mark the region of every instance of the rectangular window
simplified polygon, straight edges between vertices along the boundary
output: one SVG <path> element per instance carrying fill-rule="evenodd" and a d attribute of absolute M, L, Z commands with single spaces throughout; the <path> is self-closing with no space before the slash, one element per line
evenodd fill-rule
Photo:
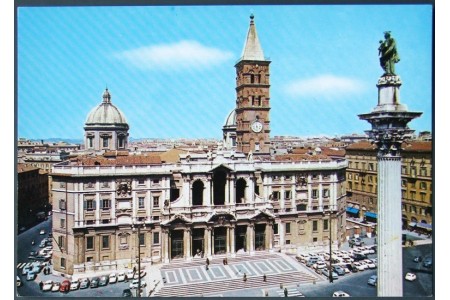
<path fill-rule="evenodd" d="M 64 248 L 65 246 L 65 240 L 64 236 L 59 236 L 58 239 L 58 245 L 60 248 Z"/>
<path fill-rule="evenodd" d="M 404 187 L 408 186 L 407 185 L 407 180 L 403 179 L 401 182 L 401 185 Z"/>
<path fill-rule="evenodd" d="M 373 163 L 369 163 L 368 165 L 368 169 L 369 171 L 373 171 L 374 169 L 374 167 Z"/>
<path fill-rule="evenodd" d="M 425 193 L 421 193 L 420 196 L 422 202 L 425 202 L 426 200 L 426 194 Z"/>
<path fill-rule="evenodd" d="M 153 216 L 152 219 L 154 221 L 159 221 L 160 219 L 160 217 L 158 216 Z"/>
<path fill-rule="evenodd" d="M 84 203 L 84 209 L 89 211 L 90 210 L 94 210 L 95 208 L 95 201 L 93 200 L 85 200 Z"/>
<path fill-rule="evenodd" d="M 291 181 L 291 176 L 290 175 L 286 175 L 285 178 L 285 180 L 289 181 L 290 179 Z"/>
<path fill-rule="evenodd" d="M 355 180 L 359 180 L 359 175 L 357 174 L 355 174 L 354 178 Z"/>
<path fill-rule="evenodd" d="M 65 188 L 66 186 L 65 182 L 60 182 L 60 188 Z"/>
<path fill-rule="evenodd" d="M 274 191 L 272 194 L 272 198 L 274 201 L 278 201 L 280 198 L 280 192 L 278 191 Z"/>
<path fill-rule="evenodd" d="M 155 245 L 160 243 L 160 236 L 159 232 L 154 232 L 153 235 L 153 244 L 155 244 Z"/>
<path fill-rule="evenodd" d="M 103 140 L 103 147 L 106 148 L 108 147 L 108 143 L 109 141 L 108 137 L 105 137 L 101 140 Z"/>
<path fill-rule="evenodd" d="M 359 162 L 355 162 L 355 169 L 358 169 L 359 167 Z"/>
<path fill-rule="evenodd" d="M 256 142 L 255 145 L 255 151 L 260 151 L 260 146 L 259 142 Z"/>
<path fill-rule="evenodd" d="M 351 181 L 352 177 L 352 173 L 348 173 L 348 179 L 350 179 Z"/>
<path fill-rule="evenodd" d="M 313 240 L 313 242 L 317 242 L 317 237 L 314 237 Z"/>
<path fill-rule="evenodd" d="M 291 191 L 285 191 L 285 199 L 291 199 Z"/>
<path fill-rule="evenodd" d="M 317 189 L 313 189 L 312 192 L 312 197 L 313 199 L 317 199 L 318 197 L 318 190 Z"/>
<path fill-rule="evenodd" d="M 402 198 L 406 198 L 406 190 L 402 190 Z"/>
<path fill-rule="evenodd" d="M 412 167 L 410 168 L 411 172 L 411 176 L 413 177 L 416 177 L 416 167 Z"/>
<path fill-rule="evenodd" d="M 62 198 L 59 202 L 59 209 L 62 210 L 66 210 L 66 201 L 63 199 Z"/>
<path fill-rule="evenodd" d="M 145 183 L 145 179 L 138 179 L 138 184 L 140 185 L 144 185 Z"/>
<path fill-rule="evenodd" d="M 425 177 L 426 175 L 427 177 L 427 169 L 425 167 L 421 167 L 420 170 L 420 175 Z"/>
<path fill-rule="evenodd" d="M 330 196 L 330 192 L 329 189 L 323 189 L 323 196 L 324 198 L 328 198 Z"/>
<path fill-rule="evenodd" d="M 139 236 L 139 245 L 141 246 L 145 246 L 145 235 L 144 233 L 140 233 Z"/>
<path fill-rule="evenodd" d="M 416 192 L 415 191 L 411 191 L 410 193 L 410 197 L 412 200 L 416 200 Z"/>
<path fill-rule="evenodd" d="M 108 188 L 109 186 L 109 182 L 105 181 L 103 182 L 102 183 L 102 187 L 104 188 Z"/>
<path fill-rule="evenodd" d="M 65 228 L 65 224 L 66 220 L 63 218 L 61 218 L 60 221 L 60 228 Z"/>
<path fill-rule="evenodd" d="M 274 232 L 274 234 L 278 234 L 278 224 L 274 224 L 273 228 Z"/>
<path fill-rule="evenodd" d="M 94 250 L 94 238 L 93 236 L 90 236 L 86 237 L 86 250 Z"/>
<path fill-rule="evenodd" d="M 100 209 L 107 210 L 111 208 L 111 200 L 109 199 L 103 199 L 101 200 L 100 201 Z"/>
<path fill-rule="evenodd" d="M 407 167 L 406 166 L 402 166 L 401 169 L 401 173 L 403 174 L 407 174 Z"/>
<path fill-rule="evenodd" d="M 317 174 L 313 174 L 312 177 L 313 180 L 317 180 L 318 179 L 318 175 Z"/>
<path fill-rule="evenodd" d="M 369 183 L 373 183 L 373 177 L 372 176 L 368 176 L 368 181 Z"/>
<path fill-rule="evenodd" d="M 61 258 L 60 263 L 62 269 L 65 269 L 66 267 L 66 259 L 65 258 Z"/>
<path fill-rule="evenodd" d="M 406 211 L 406 205 L 404 204 L 402 204 L 402 211 Z"/>
<path fill-rule="evenodd" d="M 159 179 L 154 179 L 153 182 L 153 184 L 159 184 Z"/>
<path fill-rule="evenodd" d="M 323 230 L 328 230 L 328 219 L 324 219 L 326 220 L 323 220 Z"/>
<path fill-rule="evenodd" d="M 290 240 L 286 240 L 286 245 L 289 245 L 290 244 Z"/>
<path fill-rule="evenodd" d="M 102 248 L 105 249 L 109 249 L 109 245 L 110 237 L 108 236 L 102 236 Z"/>
<path fill-rule="evenodd" d="M 154 196 L 153 199 L 153 206 L 155 207 L 159 207 L 159 196 Z"/>
<path fill-rule="evenodd" d="M 415 214 L 416 212 L 416 207 L 414 206 L 410 206 L 410 212 Z"/>
<path fill-rule="evenodd" d="M 313 221 L 313 232 L 317 232 L 318 228 L 318 223 L 315 219 L 315 221 Z"/>
<path fill-rule="evenodd" d="M 425 190 L 426 190 L 426 182 L 420 182 L 420 189 Z"/>
<path fill-rule="evenodd" d="M 145 198 L 143 197 L 139 197 L 138 200 L 138 208 L 140 209 L 144 209 L 145 207 Z"/>
<path fill-rule="evenodd" d="M 290 234 L 291 232 L 291 223 L 287 223 L 285 224 L 286 226 L 286 234 Z"/>

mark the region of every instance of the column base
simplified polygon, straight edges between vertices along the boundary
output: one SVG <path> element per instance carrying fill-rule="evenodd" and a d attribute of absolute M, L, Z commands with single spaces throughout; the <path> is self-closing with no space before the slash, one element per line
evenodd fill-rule
<path fill-rule="evenodd" d="M 231 257 L 234 258 L 236 257 L 236 253 L 231 253 Z"/>
<path fill-rule="evenodd" d="M 254 256 L 255 255 L 255 251 L 250 251 L 250 256 Z"/>

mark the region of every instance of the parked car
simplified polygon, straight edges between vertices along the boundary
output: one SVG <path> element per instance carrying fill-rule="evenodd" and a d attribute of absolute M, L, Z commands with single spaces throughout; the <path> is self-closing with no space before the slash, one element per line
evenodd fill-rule
<path fill-rule="evenodd" d="M 32 270 L 32 266 L 25 266 L 22 270 L 22 275 L 26 275 Z"/>
<path fill-rule="evenodd" d="M 45 234 L 45 230 L 43 229 L 40 230 L 40 235 L 44 235 Z"/>
<path fill-rule="evenodd" d="M 432 266 L 432 259 L 433 258 L 430 257 L 426 258 L 423 262 L 423 266 L 427 268 L 431 268 Z"/>
<path fill-rule="evenodd" d="M 51 290 L 53 292 L 58 292 L 60 288 L 60 284 L 61 286 L 60 282 L 54 282 Z"/>
<path fill-rule="evenodd" d="M 90 280 L 88 278 L 84 278 L 80 280 L 80 289 L 84 289 L 89 287 L 90 284 Z"/>
<path fill-rule="evenodd" d="M 59 290 L 61 292 L 68 293 L 70 291 L 70 287 L 71 283 L 69 280 L 65 280 L 61 282 Z"/>
<path fill-rule="evenodd" d="M 358 261 L 362 260 L 367 259 L 369 258 L 365 255 L 360 253 L 355 253 L 353 259 L 354 257 L 354 261 Z"/>
<path fill-rule="evenodd" d="M 124 289 L 122 293 L 122 297 L 132 297 L 132 293 L 130 289 Z"/>
<path fill-rule="evenodd" d="M 130 284 L 130 289 L 137 289 L 137 287 L 138 289 L 139 279 L 133 279 L 131 283 Z M 141 289 L 142 287 L 146 287 L 146 282 L 143 280 L 142 279 L 140 285 Z"/>
<path fill-rule="evenodd" d="M 306 254 L 300 254 L 300 255 L 296 257 L 297 261 L 302 262 L 300 263 L 305 263 L 309 260 L 310 256 Z"/>
<path fill-rule="evenodd" d="M 130 269 L 130 271 L 129 269 L 126 273 L 126 278 L 129 280 L 133 279 L 134 275 L 134 271 Z"/>
<path fill-rule="evenodd" d="M 52 280 L 48 280 L 44 282 L 43 285 L 42 290 L 45 291 L 50 291 L 52 289 L 53 285 L 53 281 Z"/>
<path fill-rule="evenodd" d="M 373 286 L 377 286 L 377 275 L 373 275 L 371 276 L 370 276 L 368 280 L 368 284 Z"/>
<path fill-rule="evenodd" d="M 341 276 L 345 275 L 345 271 L 344 270 L 341 266 L 337 265 L 335 266 L 333 266 L 333 271 L 337 273 L 340 277 Z"/>
<path fill-rule="evenodd" d="M 364 261 L 370 270 L 371 269 L 375 269 L 376 267 L 376 265 L 371 259 L 368 259 L 364 260 Z"/>
<path fill-rule="evenodd" d="M 72 280 L 70 286 L 70 290 L 75 290 L 79 289 L 80 285 L 80 284 L 79 280 Z"/>
<path fill-rule="evenodd" d="M 104 275 L 100 277 L 99 284 L 97 285 L 101 286 L 105 286 L 107 285 L 109 280 L 109 276 L 105 275 Z"/>
<path fill-rule="evenodd" d="M 100 278 L 96 277 L 94 277 L 93 279 L 92 277 L 90 284 L 90 288 L 97 288 L 99 285 Z"/>
<path fill-rule="evenodd" d="M 36 277 L 36 273 L 35 273 L 31 271 L 30 270 L 27 274 L 27 281 L 30 281 L 35 279 Z"/>
<path fill-rule="evenodd" d="M 328 279 L 329 277 L 329 270 L 326 268 L 321 270 L 323 276 L 324 274 Z M 332 271 L 332 278 L 334 279 L 338 279 L 339 276 L 338 275 L 336 272 Z"/>
<path fill-rule="evenodd" d="M 117 278 L 118 279 L 116 274 L 114 273 L 113 273 L 109 275 L 109 282 L 110 284 L 115 283 L 117 282 Z"/>
<path fill-rule="evenodd" d="M 405 279 L 405 280 L 409 281 L 413 281 L 417 279 L 415 278 L 417 278 L 415 274 L 413 273 L 408 272 L 407 274 L 406 272 Z"/>
<path fill-rule="evenodd" d="M 318 261 L 314 266 L 315 269 L 322 269 L 327 267 L 327 266 L 324 262 L 320 261 Z"/>
<path fill-rule="evenodd" d="M 343 291 L 336 291 L 333 293 L 333 297 L 349 297 L 351 296 L 347 293 Z"/>
<path fill-rule="evenodd" d="M 142 278 L 146 276 L 146 272 L 143 270 L 141 270 L 140 273 L 139 277 Z M 134 279 L 137 279 L 138 277 L 137 271 L 134 276 Z"/>
<path fill-rule="evenodd" d="M 350 240 L 349 238 L 348 244 L 349 242 L 349 246 L 360 246 L 364 243 L 363 242 L 360 238 L 351 238 Z"/>
<path fill-rule="evenodd" d="M 364 271 L 366 268 L 361 264 L 357 262 L 356 261 L 353 265 L 355 266 L 358 271 Z"/>
<path fill-rule="evenodd" d="M 125 273 L 123 272 L 119 272 L 117 276 L 117 281 L 120 282 L 125 281 L 126 277 Z"/>

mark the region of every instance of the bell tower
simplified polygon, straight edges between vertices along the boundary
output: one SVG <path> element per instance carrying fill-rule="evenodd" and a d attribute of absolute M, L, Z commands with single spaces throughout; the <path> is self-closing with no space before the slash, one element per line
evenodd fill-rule
<path fill-rule="evenodd" d="M 269 65 L 271 61 L 265 58 L 259 41 L 254 22 L 254 16 L 250 15 L 250 25 L 241 57 L 235 66 L 236 70 L 236 132 L 237 142 L 236 140 L 237 151 L 245 153 L 262 154 L 270 154 L 270 121 L 269 117 L 270 105 L 270 78 Z"/>

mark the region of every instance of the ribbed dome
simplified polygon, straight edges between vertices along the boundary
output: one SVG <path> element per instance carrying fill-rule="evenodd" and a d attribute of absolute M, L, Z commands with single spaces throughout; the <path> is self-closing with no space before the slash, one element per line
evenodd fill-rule
<path fill-rule="evenodd" d="M 229 114 L 226 119 L 225 122 L 224 127 L 232 127 L 232 126 L 236 127 L 236 112 L 234 108 Z"/>
<path fill-rule="evenodd" d="M 86 125 L 103 124 L 128 124 L 124 114 L 115 106 L 111 102 L 111 96 L 107 88 L 103 94 L 103 102 L 98 106 L 91 110 L 91 112 L 89 113 L 85 123 Z"/>

